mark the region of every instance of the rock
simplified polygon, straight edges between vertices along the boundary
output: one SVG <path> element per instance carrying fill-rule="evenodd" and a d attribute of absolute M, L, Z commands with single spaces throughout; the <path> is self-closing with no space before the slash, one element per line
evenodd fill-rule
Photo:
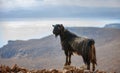
<path fill-rule="evenodd" d="M 0 70 L 1 73 L 7 73 L 5 66 L 6 65 L 1 65 Z"/>
<path fill-rule="evenodd" d="M 63 69 L 63 70 L 52 69 L 48 70 L 44 69 L 40 70 L 28 70 L 28 69 L 17 66 L 17 64 L 14 64 L 16 65 L 12 65 L 14 66 L 10 68 L 9 66 L 1 65 L 0 68 L 0 73 L 108 73 L 106 72 L 101 70 L 97 70 L 93 72 L 89 70 L 84 70 L 86 69 L 79 67 L 81 68 L 79 68 L 72 66 L 65 66 Z M 112 73 L 117 73 L 115 72 L 109 72 Z"/>
<path fill-rule="evenodd" d="M 64 71 L 64 69 L 68 70 L 72 70 L 77 68 L 73 66 L 64 66 L 63 69 Z"/>
<path fill-rule="evenodd" d="M 11 72 L 11 68 L 8 66 L 6 66 L 6 70 L 7 72 Z"/>
<path fill-rule="evenodd" d="M 24 68 L 20 68 L 20 71 L 23 73 L 27 73 L 28 71 L 28 70 Z"/>
<path fill-rule="evenodd" d="M 84 73 L 84 69 L 80 68 L 81 69 L 76 69 L 76 72 L 79 73 Z"/>
<path fill-rule="evenodd" d="M 20 70 L 20 69 L 17 65 L 16 63 L 11 69 L 12 72 L 19 72 Z"/>
<path fill-rule="evenodd" d="M 84 73 L 91 73 L 91 71 L 89 70 L 84 70 Z"/>
<path fill-rule="evenodd" d="M 65 66 L 63 69 L 63 73 L 84 73 L 84 69 L 83 68 L 79 68 L 72 66 Z"/>
<path fill-rule="evenodd" d="M 62 73 L 62 71 L 55 69 L 50 69 L 49 72 L 52 73 Z"/>

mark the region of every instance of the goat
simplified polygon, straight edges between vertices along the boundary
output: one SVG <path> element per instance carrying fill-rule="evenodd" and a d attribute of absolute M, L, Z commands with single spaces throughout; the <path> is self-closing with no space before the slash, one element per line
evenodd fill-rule
<path fill-rule="evenodd" d="M 64 65 L 67 66 L 65 65 L 70 65 L 71 63 L 71 57 L 75 52 L 77 55 L 81 55 L 85 64 L 87 65 L 87 69 L 90 70 L 90 64 L 91 62 L 93 66 L 93 70 L 92 68 L 93 72 L 95 69 L 95 65 L 97 65 L 96 58 L 95 44 L 94 46 L 95 42 L 93 39 L 91 39 L 87 38 L 78 36 L 75 34 L 64 28 L 65 27 L 61 24 L 57 24 L 52 26 L 54 27 L 53 32 L 53 33 L 56 37 L 59 36 L 60 36 L 61 43 L 62 49 L 63 49 L 66 56 L 66 61 Z"/>

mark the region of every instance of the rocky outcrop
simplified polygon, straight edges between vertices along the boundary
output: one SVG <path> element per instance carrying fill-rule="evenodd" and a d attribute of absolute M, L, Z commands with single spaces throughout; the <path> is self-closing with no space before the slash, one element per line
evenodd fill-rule
<path fill-rule="evenodd" d="M 63 70 L 53 69 L 48 69 L 50 70 L 45 69 L 33 70 L 29 70 L 25 68 L 20 67 L 16 64 L 11 67 L 3 65 L 0 66 L 0 73 L 107 73 L 107 72 L 99 70 L 97 70 L 93 72 L 89 70 L 85 70 L 87 69 L 81 67 L 79 68 L 72 66 L 67 66 L 63 67 Z M 115 72 L 113 72 L 113 73 L 117 73 Z M 112 73 L 112 72 L 111 72 L 111 73 Z"/>

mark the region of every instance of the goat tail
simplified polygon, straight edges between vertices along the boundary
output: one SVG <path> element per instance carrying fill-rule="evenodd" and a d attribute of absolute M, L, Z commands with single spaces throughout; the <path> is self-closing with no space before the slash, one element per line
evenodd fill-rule
<path fill-rule="evenodd" d="M 96 64 L 97 66 L 96 54 L 95 43 L 93 39 L 90 43 L 91 48 L 90 49 L 91 54 L 90 52 L 91 59 L 90 57 L 92 63 Z"/>
<path fill-rule="evenodd" d="M 85 64 L 90 64 L 90 62 L 91 62 L 97 65 L 96 55 L 95 46 L 95 41 L 92 39 L 88 39 L 85 43 L 84 41 L 84 45 L 83 49 L 84 47 L 82 54 L 83 60 Z"/>

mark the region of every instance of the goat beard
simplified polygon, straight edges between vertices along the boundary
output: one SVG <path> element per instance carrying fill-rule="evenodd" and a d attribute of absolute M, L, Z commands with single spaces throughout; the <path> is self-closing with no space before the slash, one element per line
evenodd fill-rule
<path fill-rule="evenodd" d="M 56 38 L 58 35 L 55 35 Z"/>
<path fill-rule="evenodd" d="M 57 39 L 57 36 L 60 34 L 54 34 Z"/>
<path fill-rule="evenodd" d="M 58 35 L 59 34 L 55 34 L 56 39 Z"/>

